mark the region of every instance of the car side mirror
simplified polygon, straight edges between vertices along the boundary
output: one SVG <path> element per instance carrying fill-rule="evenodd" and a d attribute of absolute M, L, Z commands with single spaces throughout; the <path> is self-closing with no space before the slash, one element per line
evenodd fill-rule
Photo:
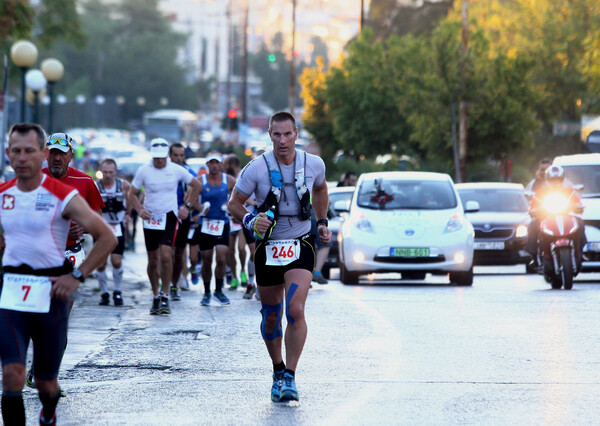
<path fill-rule="evenodd" d="M 465 207 L 465 213 L 474 213 L 479 211 L 480 210 L 480 206 L 478 201 L 477 201 L 470 200 L 466 202 Z"/>
<path fill-rule="evenodd" d="M 333 206 L 335 211 L 339 213 L 348 212 L 350 207 L 348 201 L 340 200 L 338 201 L 336 201 Z"/>

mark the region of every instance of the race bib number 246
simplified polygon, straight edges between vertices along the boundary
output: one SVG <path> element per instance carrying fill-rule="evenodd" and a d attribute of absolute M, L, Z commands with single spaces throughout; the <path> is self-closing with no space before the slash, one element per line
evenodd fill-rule
<path fill-rule="evenodd" d="M 272 266 L 284 266 L 289 264 L 296 260 L 298 260 L 300 256 L 300 245 L 298 240 L 274 240 L 268 242 L 266 248 L 266 264 Z"/>

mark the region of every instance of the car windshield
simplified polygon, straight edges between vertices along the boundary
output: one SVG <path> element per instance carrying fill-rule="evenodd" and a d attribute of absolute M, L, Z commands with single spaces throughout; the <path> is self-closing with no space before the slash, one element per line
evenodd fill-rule
<path fill-rule="evenodd" d="M 582 194 L 583 197 L 600 197 L 600 165 L 574 165 L 570 166 L 562 166 L 565 171 L 565 177 L 571 184 L 584 186 Z"/>
<path fill-rule="evenodd" d="M 391 179 L 377 178 L 379 179 L 364 180 L 361 184 L 359 189 L 357 203 L 361 207 L 383 210 L 411 209 L 438 210 L 454 208 L 458 205 L 451 183 L 447 181 L 426 181 Z"/>
<path fill-rule="evenodd" d="M 480 206 L 480 212 L 528 212 L 528 203 L 524 195 L 524 191 L 501 189 L 459 189 L 459 192 L 464 209 L 468 201 L 477 201 Z"/>

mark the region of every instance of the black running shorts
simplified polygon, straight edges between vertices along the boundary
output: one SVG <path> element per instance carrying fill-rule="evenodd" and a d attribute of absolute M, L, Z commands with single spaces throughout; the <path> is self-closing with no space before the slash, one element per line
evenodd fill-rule
<path fill-rule="evenodd" d="M 266 265 L 267 257 L 266 249 L 272 247 L 263 242 L 258 242 L 255 251 L 255 258 L 256 280 L 259 286 L 276 286 L 284 283 L 284 275 L 287 271 L 295 269 L 304 269 L 312 273 L 314 271 L 316 258 L 314 246 L 314 236 L 310 233 L 296 239 L 300 242 L 300 255 L 298 259 L 285 266 L 276 266 Z"/>
<path fill-rule="evenodd" d="M 160 245 L 167 245 L 172 247 L 174 244 L 175 236 L 178 226 L 178 220 L 176 216 L 173 212 L 169 212 L 167 215 L 165 230 L 143 229 L 144 232 L 146 251 L 154 251 L 158 249 Z"/>

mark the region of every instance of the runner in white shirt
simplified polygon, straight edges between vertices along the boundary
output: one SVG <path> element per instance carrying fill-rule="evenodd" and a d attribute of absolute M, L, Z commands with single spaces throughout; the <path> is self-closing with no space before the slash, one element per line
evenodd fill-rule
<path fill-rule="evenodd" d="M 33 363 L 38 394 L 41 401 L 40 424 L 56 424 L 56 408 L 60 395 L 57 377 L 67 337 L 68 321 L 68 301 L 81 282 L 103 261 L 117 244 L 117 240 L 108 226 L 88 205 L 76 190 L 49 176 L 42 174 L 42 163 L 48 156 L 43 128 L 35 124 L 21 123 L 13 126 L 9 133 L 7 153 L 17 178 L 0 185 L 0 223 L 5 232 L 4 275 L 0 297 L 0 356 L 2 363 L 2 416 L 5 425 L 26 424 L 22 392 L 26 378 L 25 358 L 29 341 L 33 340 Z M 79 268 L 75 270 L 64 256 L 71 219 L 75 220 L 95 238 L 96 242 Z"/>
<path fill-rule="evenodd" d="M 169 289 L 172 278 L 173 263 L 172 258 L 174 241 L 176 236 L 178 221 L 187 218 L 192 207 L 202 210 L 197 202 L 200 188 L 200 182 L 181 166 L 171 162 L 168 158 L 169 147 L 167 141 L 161 138 L 152 139 L 151 145 L 152 161 L 138 169 L 132 183 L 128 196 L 130 204 L 139 214 L 143 221 L 145 242 L 148 259 L 147 273 L 151 284 L 154 297 L 152 306 L 150 310 L 150 315 L 165 314 L 170 314 L 169 295 Z M 178 181 L 183 181 L 190 186 L 184 198 L 185 202 L 178 210 L 177 195 Z M 137 196 L 143 186 L 145 197 L 143 208 Z M 159 270 L 162 287 L 159 293 Z"/>

